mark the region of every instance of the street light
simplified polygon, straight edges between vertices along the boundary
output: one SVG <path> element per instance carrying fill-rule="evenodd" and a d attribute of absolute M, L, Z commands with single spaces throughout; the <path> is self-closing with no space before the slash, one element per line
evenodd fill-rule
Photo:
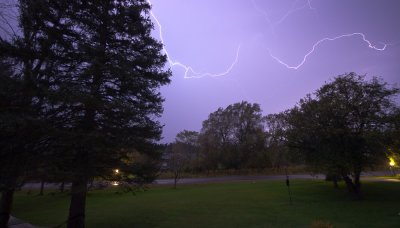
<path fill-rule="evenodd" d="M 395 162 L 393 158 L 389 158 L 390 160 L 389 164 L 392 168 L 393 167 L 395 166 Z"/>
<path fill-rule="evenodd" d="M 390 157 L 389 158 L 389 163 L 390 169 L 392 173 L 393 176 L 395 176 L 395 173 L 394 168 L 396 164 L 394 160 L 394 158 Z"/>
<path fill-rule="evenodd" d="M 114 186 L 118 186 L 119 184 L 119 182 L 117 181 L 113 181 L 110 183 Z M 115 176 L 116 175 L 120 174 L 119 173 L 119 169 L 114 169 Z"/>

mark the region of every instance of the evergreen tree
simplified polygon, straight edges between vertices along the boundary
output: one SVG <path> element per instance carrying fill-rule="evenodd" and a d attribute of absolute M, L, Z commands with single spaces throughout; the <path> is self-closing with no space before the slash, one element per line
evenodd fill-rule
<path fill-rule="evenodd" d="M 63 165 L 71 174 L 72 189 L 68 223 L 68 227 L 84 227 L 85 202 L 87 189 L 87 182 L 95 176 L 111 174 L 115 168 L 122 166 L 121 160 L 133 149 L 145 153 L 153 148 L 153 144 L 160 138 L 161 126 L 155 119 L 162 111 L 162 97 L 157 90 L 160 86 L 169 83 L 170 71 L 165 71 L 166 56 L 161 54 L 162 44 L 151 37 L 152 23 L 149 16 L 150 5 L 145 1 L 104 1 L 68 1 L 68 8 L 54 8 L 66 13 L 66 20 L 73 26 L 72 30 L 61 31 L 63 36 L 58 47 L 62 47 L 63 42 L 73 43 L 71 48 L 64 51 L 66 58 L 62 59 L 65 63 L 56 69 L 55 90 L 56 97 L 54 107 L 58 117 L 54 125 L 61 126 L 63 135 L 57 145 L 63 145 L 58 151 Z"/>
<path fill-rule="evenodd" d="M 14 191 L 22 185 L 27 177 L 27 173 L 31 172 L 37 168 L 37 164 L 41 161 L 43 152 L 48 145 L 47 126 L 43 118 L 44 96 L 46 88 L 48 84 L 44 78 L 43 69 L 47 54 L 51 45 L 43 36 L 44 35 L 38 31 L 43 30 L 43 24 L 39 16 L 33 12 L 41 12 L 44 1 L 38 1 L 34 3 L 27 1 L 19 1 L 19 8 L 20 14 L 19 19 L 20 29 L 21 33 L 7 40 L 3 37 L 0 38 L 0 58 L 1 64 L 0 89 L 0 186 L 2 194 L 2 198 L 0 206 L 0 227 L 6 227 L 8 220 Z"/>
<path fill-rule="evenodd" d="M 17 112 L 25 118 L 31 112 L 34 125 L 29 125 L 29 129 L 41 132 L 27 132 L 19 136 L 30 136 L 23 139 L 31 141 L 25 143 L 12 136 L 23 148 L 27 148 L 24 153 L 19 150 L 18 155 L 28 154 L 33 155 L 33 148 L 47 148 L 43 161 L 29 161 L 29 165 L 51 166 L 68 181 L 72 182 L 71 201 L 68 222 L 68 227 L 84 227 L 85 205 L 88 181 L 97 176 L 112 176 L 113 170 L 123 165 L 131 151 L 152 152 L 155 142 L 160 139 L 162 127 L 156 119 L 161 114 L 163 99 L 158 91 L 159 87 L 168 83 L 171 72 L 165 69 L 166 56 L 161 53 L 162 44 L 151 37 L 151 33 L 153 26 L 149 15 L 150 5 L 144 0 L 108 1 L 81 1 L 77 0 L 67 1 L 57 1 L 41 0 L 33 1 L 19 0 L 21 34 L 10 43 L 1 43 L 2 54 L 18 63 L 18 71 L 15 75 L 19 75 L 21 82 L 21 105 L 28 108 Z M 20 93 L 7 91 L 6 95 Z M 16 161 L 22 158 L 17 156 Z"/>

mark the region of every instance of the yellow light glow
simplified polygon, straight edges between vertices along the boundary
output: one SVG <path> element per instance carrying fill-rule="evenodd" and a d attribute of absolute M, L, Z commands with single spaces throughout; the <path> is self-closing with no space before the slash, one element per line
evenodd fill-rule
<path fill-rule="evenodd" d="M 116 181 L 114 181 L 113 180 L 112 185 L 117 186 L 120 184 Z"/>
<path fill-rule="evenodd" d="M 395 166 L 395 162 L 393 158 L 389 158 L 390 161 L 389 164 L 391 167 Z"/>
<path fill-rule="evenodd" d="M 115 173 L 119 173 L 119 169 L 115 169 L 115 171 L 114 169 Z"/>

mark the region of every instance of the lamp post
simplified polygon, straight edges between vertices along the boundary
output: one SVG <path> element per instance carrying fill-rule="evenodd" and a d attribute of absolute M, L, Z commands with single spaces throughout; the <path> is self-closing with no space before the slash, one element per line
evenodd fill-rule
<path fill-rule="evenodd" d="M 113 181 L 110 183 L 114 186 L 118 186 L 119 184 L 119 182 L 117 181 Z M 119 169 L 115 169 L 114 172 L 116 176 L 119 174 Z"/>
<path fill-rule="evenodd" d="M 393 158 L 389 158 L 390 162 L 389 160 L 389 166 L 393 176 L 395 176 L 395 172 L 394 168 L 396 164 Z"/>

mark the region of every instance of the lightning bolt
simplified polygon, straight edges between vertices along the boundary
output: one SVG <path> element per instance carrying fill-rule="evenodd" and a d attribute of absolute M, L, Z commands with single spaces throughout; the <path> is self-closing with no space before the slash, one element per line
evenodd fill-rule
<path fill-rule="evenodd" d="M 266 11 L 261 9 L 257 4 L 255 0 L 252 0 L 252 3 L 256 11 L 257 11 L 262 15 L 263 15 L 265 19 L 268 23 L 269 26 L 271 30 L 271 33 L 275 35 L 273 22 L 271 20 L 269 15 Z"/>
<path fill-rule="evenodd" d="M 309 55 L 311 55 L 321 43 L 328 41 L 334 41 L 338 39 L 355 36 L 360 36 L 363 40 L 364 42 L 368 44 L 368 47 L 377 51 L 383 51 L 387 48 L 387 44 L 383 43 L 383 47 L 379 48 L 375 46 L 368 40 L 366 38 L 365 34 L 361 33 L 352 33 L 350 34 L 346 34 L 338 36 L 331 38 L 327 37 L 322 39 L 318 41 L 314 44 L 309 52 L 304 55 L 303 59 L 299 64 L 295 66 L 291 66 L 288 64 L 284 62 L 277 57 L 271 54 L 270 50 L 269 52 L 270 56 L 278 62 L 289 69 L 293 69 L 296 70 L 300 68 L 300 67 L 304 65 Z"/>
<path fill-rule="evenodd" d="M 291 9 L 288 10 L 280 19 L 275 22 L 272 22 L 269 15 L 266 10 L 261 9 L 257 3 L 256 4 L 256 0 L 252 0 L 253 7 L 262 15 L 263 15 L 269 26 L 273 35 L 275 35 L 275 27 L 282 23 L 284 21 L 292 14 L 296 12 L 305 9 L 308 5 L 308 7 L 310 10 L 314 10 L 314 9 L 311 5 L 311 0 L 306 0 L 306 3 L 303 5 L 299 7 L 296 7 L 299 1 L 300 0 L 295 0 L 292 4 Z"/>
<path fill-rule="evenodd" d="M 160 22 L 153 12 L 154 11 L 150 10 L 150 14 L 151 16 L 158 26 L 159 30 L 159 37 L 163 45 L 163 50 L 167 58 L 167 60 L 171 67 L 173 67 L 177 66 L 183 68 L 185 72 L 184 73 L 184 78 L 186 79 L 193 78 L 214 77 L 220 77 L 229 74 L 237 63 L 238 62 L 240 49 L 241 46 L 239 45 L 236 51 L 236 55 L 234 60 L 228 68 L 224 71 L 219 73 L 201 72 L 196 71 L 190 66 L 184 64 L 178 61 L 176 61 L 172 60 L 168 51 L 165 44 L 162 30 L 162 26 Z M 148 4 L 152 6 L 151 0 L 147 0 Z"/>
<path fill-rule="evenodd" d="M 295 8 L 297 4 L 298 0 L 297 0 L 292 4 L 292 8 L 288 11 L 287 12 L 282 18 L 275 23 L 274 22 L 274 26 L 276 26 L 280 24 L 284 21 L 292 14 L 307 7 L 308 5 L 309 9 L 314 9 L 311 7 L 311 3 L 310 0 L 307 1 L 307 3 L 299 7 Z"/>
<path fill-rule="evenodd" d="M 314 10 L 316 9 L 312 7 L 311 4 L 311 0 L 307 0 L 307 3 L 309 7 L 309 9 Z"/>
<path fill-rule="evenodd" d="M 290 69 L 298 70 L 302 66 L 304 65 L 308 58 L 316 49 L 319 45 L 327 41 L 334 41 L 338 39 L 350 37 L 355 36 L 360 36 L 364 42 L 368 44 L 368 47 L 377 51 L 384 51 L 388 45 L 382 42 L 383 46 L 380 48 L 375 46 L 368 40 L 366 38 L 365 34 L 357 32 L 355 33 L 345 34 L 337 36 L 332 38 L 328 37 L 323 38 L 319 40 L 312 46 L 311 50 L 304 55 L 302 61 L 298 65 L 292 66 L 283 61 L 274 55 L 268 50 L 270 57 L 272 58 L 282 65 Z M 290 10 L 279 20 L 275 22 L 271 21 L 267 12 L 263 10 L 256 4 L 255 0 L 252 0 L 253 6 L 258 12 L 264 16 L 270 27 L 273 34 L 274 34 L 274 28 L 280 24 L 285 20 L 292 14 L 307 7 L 311 10 L 315 10 L 311 4 L 311 0 L 306 0 L 305 4 L 301 6 L 296 8 L 296 6 L 299 0 L 294 1 Z"/>

